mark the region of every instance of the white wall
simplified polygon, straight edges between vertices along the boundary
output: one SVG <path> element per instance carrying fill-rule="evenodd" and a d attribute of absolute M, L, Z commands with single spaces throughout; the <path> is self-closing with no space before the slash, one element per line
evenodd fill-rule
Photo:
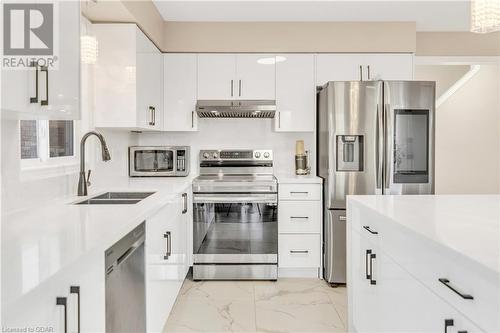
<path fill-rule="evenodd" d="M 300 139 L 304 140 L 306 148 L 311 150 L 311 160 L 314 161 L 315 134 L 311 132 L 297 133 L 282 133 L 274 132 L 272 128 L 273 119 L 199 119 L 198 124 L 199 132 L 187 133 L 176 132 L 168 133 L 145 133 L 139 134 L 139 141 L 140 145 L 190 145 L 192 153 L 191 164 L 191 170 L 197 173 L 198 167 L 198 153 L 200 149 L 220 149 L 235 148 L 272 149 L 274 153 L 275 163 L 274 165 L 275 171 L 292 173 L 294 170 L 295 141 Z M 312 166 L 313 174 L 315 171 L 314 164 Z"/>
<path fill-rule="evenodd" d="M 497 65 L 481 65 L 480 71 L 468 81 L 436 110 L 436 193 L 457 194 L 465 193 L 469 194 L 500 193 L 500 96 L 499 92 L 500 84 L 499 69 Z M 437 91 L 443 91 L 442 86 L 450 83 L 450 75 L 455 75 L 456 71 L 448 66 L 416 66 L 416 80 L 432 80 L 437 82 Z"/>

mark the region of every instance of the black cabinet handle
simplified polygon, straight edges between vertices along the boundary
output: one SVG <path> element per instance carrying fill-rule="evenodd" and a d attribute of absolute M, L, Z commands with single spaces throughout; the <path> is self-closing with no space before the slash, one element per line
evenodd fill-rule
<path fill-rule="evenodd" d="M 463 293 L 457 290 L 457 289 L 450 285 L 450 281 L 448 279 L 444 278 L 439 278 L 438 280 L 447 287 L 460 296 L 464 299 L 472 300 L 474 299 L 473 296 L 466 294 Z"/>
<path fill-rule="evenodd" d="M 377 254 L 373 253 L 371 254 L 370 255 L 370 274 L 369 272 L 370 278 L 370 284 L 372 285 L 376 285 L 376 281 L 377 280 L 373 279 L 373 259 L 376 259 L 376 255 Z"/>
<path fill-rule="evenodd" d="M 80 287 L 78 286 L 70 286 L 70 293 L 72 294 L 76 294 L 77 296 L 77 304 L 78 308 L 77 315 L 77 333 L 80 333 L 80 326 L 81 328 L 80 320 L 81 322 L 80 317 L 81 312 L 80 309 Z"/>
<path fill-rule="evenodd" d="M 372 250 L 366 250 L 365 259 L 365 269 L 366 279 L 371 279 L 371 275 L 369 273 L 369 258 L 372 252 Z"/>
<path fill-rule="evenodd" d="M 370 233 L 373 234 L 378 234 L 378 232 L 376 231 L 371 230 L 370 227 L 371 226 L 364 226 L 362 227 Z"/>
<path fill-rule="evenodd" d="M 30 103 L 38 103 L 38 89 L 39 91 L 38 82 L 38 63 L 34 61 L 33 60 L 30 64 L 30 67 L 35 67 L 35 95 L 34 97 L 30 97 Z"/>
<path fill-rule="evenodd" d="M 46 98 L 44 101 L 42 98 L 41 103 L 42 106 L 46 106 L 49 105 L 49 74 L 48 67 L 46 66 L 41 66 L 41 72 L 45 72 L 46 74 Z"/>
<path fill-rule="evenodd" d="M 444 333 L 447 333 L 448 331 L 448 327 L 450 327 L 454 326 L 454 320 L 452 319 L 445 319 Z"/>
<path fill-rule="evenodd" d="M 57 297 L 56 300 L 56 305 L 60 305 L 64 307 L 64 333 L 67 333 L 67 298 L 65 297 Z"/>

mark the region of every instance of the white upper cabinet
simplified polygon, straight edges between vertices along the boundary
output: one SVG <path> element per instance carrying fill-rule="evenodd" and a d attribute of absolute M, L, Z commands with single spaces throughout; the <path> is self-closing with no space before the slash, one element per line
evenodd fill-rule
<path fill-rule="evenodd" d="M 275 55 L 259 54 L 241 54 L 236 56 L 236 67 L 237 83 L 235 80 L 235 97 L 238 99 L 257 100 L 261 99 L 266 100 L 271 100 L 275 99 Z"/>
<path fill-rule="evenodd" d="M 164 64 L 164 118 L 163 129 L 166 131 L 197 131 L 197 116 L 195 111 L 197 96 L 197 54 L 163 54 Z"/>
<path fill-rule="evenodd" d="M 362 80 L 361 76 L 363 70 L 362 66 L 364 62 L 364 55 L 358 54 L 321 54 L 316 56 L 316 85 L 321 86 L 325 84 L 329 81 L 349 81 Z"/>
<path fill-rule="evenodd" d="M 316 59 L 316 85 L 321 86 L 325 84 L 329 81 L 345 81 L 368 80 L 413 80 L 413 54 L 319 54 Z"/>
<path fill-rule="evenodd" d="M 2 69 L 2 100 L 1 104 L 2 116 L 17 119 L 69 119 L 80 119 L 80 3 L 76 1 L 48 1 L 54 3 L 56 18 L 59 24 L 57 45 L 54 49 L 54 55 L 57 59 L 54 67 L 46 66 L 45 62 L 40 60 L 30 68 Z"/>
<path fill-rule="evenodd" d="M 198 99 L 203 100 L 224 100 L 236 98 L 237 94 L 235 83 L 236 77 L 236 56 L 233 54 L 200 54 L 198 57 Z"/>
<path fill-rule="evenodd" d="M 366 56 L 365 67 L 367 80 L 412 80 L 414 71 L 413 59 L 413 55 L 409 54 L 370 54 Z"/>
<path fill-rule="evenodd" d="M 310 54 L 288 54 L 277 56 L 276 69 L 276 101 L 277 113 L 275 119 L 275 131 L 314 131 L 315 127 L 316 99 L 316 94 L 314 78 L 314 55 Z"/>
<path fill-rule="evenodd" d="M 163 65 L 162 56 L 160 52 L 135 24 L 97 24 L 92 27 L 98 40 L 99 50 L 96 66 L 95 76 L 96 84 L 95 94 L 96 102 L 95 127 L 123 128 L 133 130 L 161 130 L 163 123 Z"/>
<path fill-rule="evenodd" d="M 275 99 L 275 59 L 274 55 L 242 54 L 200 54 L 198 57 L 198 99 L 218 100 L 237 99 Z"/>

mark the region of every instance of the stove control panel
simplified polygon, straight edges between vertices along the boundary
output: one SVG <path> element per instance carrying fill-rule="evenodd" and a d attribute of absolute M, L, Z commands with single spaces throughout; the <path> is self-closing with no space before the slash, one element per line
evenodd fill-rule
<path fill-rule="evenodd" d="M 221 161 L 241 160 L 248 161 L 272 161 L 273 157 L 272 150 L 200 150 L 200 161 L 212 161 L 216 160 Z"/>

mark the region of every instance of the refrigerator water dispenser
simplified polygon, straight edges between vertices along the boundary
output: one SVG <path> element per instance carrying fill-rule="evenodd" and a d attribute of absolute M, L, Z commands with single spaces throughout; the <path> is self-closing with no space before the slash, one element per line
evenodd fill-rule
<path fill-rule="evenodd" d="M 337 135 L 337 171 L 363 171 L 363 142 L 364 137 L 361 135 Z"/>

